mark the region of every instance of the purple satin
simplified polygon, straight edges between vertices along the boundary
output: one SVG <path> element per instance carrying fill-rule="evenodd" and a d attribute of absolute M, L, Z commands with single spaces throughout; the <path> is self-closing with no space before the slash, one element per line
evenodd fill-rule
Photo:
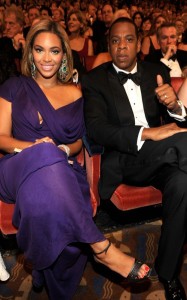
<path fill-rule="evenodd" d="M 89 188 L 84 170 L 73 157 L 73 165 L 69 164 L 67 155 L 56 146 L 50 143 L 43 143 L 28 148 L 17 154 L 10 154 L 0 159 L 0 197 L 7 202 L 15 202 L 15 209 L 13 222 L 18 228 L 17 240 L 20 248 L 24 251 L 26 258 L 31 261 L 35 270 L 34 280 L 37 285 L 37 280 L 42 274 L 47 284 L 50 299 L 71 299 L 82 275 L 86 260 L 79 243 L 91 243 L 106 239 L 94 223 L 92 217 L 92 211 L 90 200 Z M 51 137 L 57 144 L 70 143 L 82 137 L 85 132 L 83 116 L 83 99 L 81 98 L 76 101 L 57 110 L 53 108 L 35 81 L 31 78 L 21 76 L 9 80 L 0 87 L 0 96 L 12 102 L 13 136 L 18 139 L 30 141 L 47 136 Z M 39 124 L 38 111 L 44 120 Z"/>

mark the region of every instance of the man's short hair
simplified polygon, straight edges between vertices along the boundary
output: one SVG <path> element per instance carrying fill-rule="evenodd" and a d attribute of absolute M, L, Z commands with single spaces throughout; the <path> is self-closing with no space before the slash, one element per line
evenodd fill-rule
<path fill-rule="evenodd" d="M 110 38 L 111 31 L 114 25 L 118 23 L 128 23 L 133 25 L 135 29 L 135 33 L 138 40 L 139 35 L 138 33 L 138 29 L 136 25 L 133 21 L 133 20 L 127 17 L 120 17 L 113 21 L 109 29 L 109 33 L 108 35 Z"/>
<path fill-rule="evenodd" d="M 16 16 L 16 20 L 20 25 L 21 26 L 23 27 L 25 25 L 25 21 L 23 11 L 19 8 L 14 6 L 10 6 L 12 7 L 7 8 L 4 13 L 4 17 L 8 16 L 12 14 L 14 14 Z"/>
<path fill-rule="evenodd" d="M 167 28 L 174 27 L 176 30 L 177 32 L 177 29 L 175 23 L 167 22 L 165 22 L 159 26 L 156 32 L 157 38 L 161 37 L 160 36 L 160 34 L 163 28 Z"/>

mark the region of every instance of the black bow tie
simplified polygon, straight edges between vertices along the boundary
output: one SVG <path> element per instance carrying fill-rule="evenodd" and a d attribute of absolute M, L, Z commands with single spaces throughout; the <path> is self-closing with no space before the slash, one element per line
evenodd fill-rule
<path fill-rule="evenodd" d="M 140 85 L 141 80 L 140 75 L 138 72 L 134 73 L 133 74 L 129 73 L 128 74 L 123 72 L 118 72 L 118 77 L 120 81 L 121 84 L 125 84 L 128 79 L 134 80 L 133 81 L 136 85 Z"/>
<path fill-rule="evenodd" d="M 170 59 L 174 61 L 178 58 L 177 57 L 175 53 Z"/>

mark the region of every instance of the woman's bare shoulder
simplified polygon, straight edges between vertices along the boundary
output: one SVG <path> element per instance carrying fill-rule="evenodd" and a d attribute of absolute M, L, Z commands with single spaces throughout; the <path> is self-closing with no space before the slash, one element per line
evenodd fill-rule
<path fill-rule="evenodd" d="M 73 102 L 82 97 L 82 93 L 81 88 L 77 86 L 74 84 L 66 84 L 68 85 L 63 85 L 62 88 L 63 95 L 64 94 L 69 97 L 70 102 Z"/>

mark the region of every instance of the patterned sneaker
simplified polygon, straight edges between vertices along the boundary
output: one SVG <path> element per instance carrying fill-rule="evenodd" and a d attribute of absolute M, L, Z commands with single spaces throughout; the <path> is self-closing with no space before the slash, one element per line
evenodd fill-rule
<path fill-rule="evenodd" d="M 1 252 L 0 254 L 0 279 L 1 281 L 5 281 L 9 279 L 10 275 L 6 270 L 6 267 L 4 263 L 3 259 L 1 255 Z"/>

